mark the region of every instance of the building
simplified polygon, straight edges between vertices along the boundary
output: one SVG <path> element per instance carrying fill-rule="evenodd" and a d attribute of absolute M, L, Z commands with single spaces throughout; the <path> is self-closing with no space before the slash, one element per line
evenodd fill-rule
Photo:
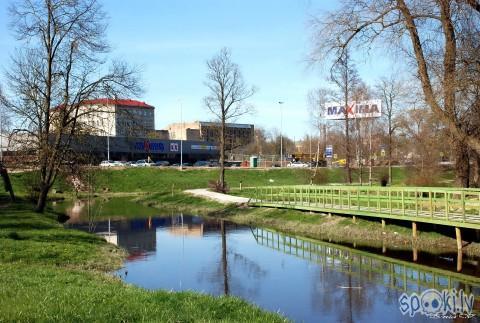
<path fill-rule="evenodd" d="M 155 131 L 154 122 L 154 107 L 144 102 L 127 99 L 96 99 L 83 101 L 78 111 L 81 113 L 88 109 L 92 111 L 79 117 L 79 123 L 83 125 L 88 133 L 94 135 L 116 137 L 138 137 L 145 136 L 149 133 Z"/>
<path fill-rule="evenodd" d="M 181 140 L 198 140 L 212 142 L 218 144 L 220 137 L 221 123 L 217 122 L 213 122 L 195 121 L 197 122 L 183 123 L 175 123 L 168 126 L 169 135 L 170 139 Z M 248 124 L 226 123 L 226 149 L 229 150 L 244 146 L 250 144 L 254 139 L 254 125 Z"/>
<path fill-rule="evenodd" d="M 183 141 L 177 140 L 168 140 L 140 137 L 118 137 L 96 136 L 88 135 L 86 136 L 76 137 L 71 143 L 71 148 L 78 153 L 93 158 L 97 162 L 104 160 L 109 156 L 111 160 L 128 161 L 151 158 L 153 161 L 166 160 L 172 163 L 179 162 L 182 154 L 183 161 L 193 163 L 200 160 L 217 160 L 219 155 L 218 146 L 213 142 L 187 140 Z"/>

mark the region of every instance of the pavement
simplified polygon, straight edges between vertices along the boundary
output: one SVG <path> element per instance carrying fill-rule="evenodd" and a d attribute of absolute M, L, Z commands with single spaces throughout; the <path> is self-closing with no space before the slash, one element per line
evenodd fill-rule
<path fill-rule="evenodd" d="M 243 204 L 248 203 L 250 199 L 248 198 L 219 193 L 217 192 L 210 191 L 206 189 L 190 189 L 192 190 L 187 190 L 184 192 L 195 196 L 205 198 L 224 204 Z"/>

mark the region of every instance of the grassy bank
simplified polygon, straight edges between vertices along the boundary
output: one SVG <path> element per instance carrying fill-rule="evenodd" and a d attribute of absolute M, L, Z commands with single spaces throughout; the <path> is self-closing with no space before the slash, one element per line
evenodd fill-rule
<path fill-rule="evenodd" d="M 182 171 L 172 168 L 129 168 L 125 169 L 96 169 L 92 177 L 96 195 L 103 198 L 130 194 L 132 199 L 141 204 L 159 209 L 158 215 L 166 215 L 177 212 L 206 215 L 226 214 L 234 221 L 272 227 L 276 229 L 322 239 L 332 239 L 337 242 L 363 244 L 370 246 L 380 246 L 386 239 L 392 248 L 411 248 L 411 232 L 409 228 L 390 226 L 385 232 L 376 221 L 361 220 L 355 225 L 341 217 L 334 217 L 326 222 L 320 215 L 304 217 L 304 213 L 296 211 L 252 209 L 244 210 L 228 209 L 229 215 L 224 211 L 225 205 L 182 193 L 185 189 L 202 188 L 207 187 L 209 182 L 216 180 L 218 173 L 217 169 L 189 169 Z M 232 188 L 237 188 L 241 181 L 243 186 L 309 184 L 312 176 L 311 170 L 306 169 L 227 169 L 226 175 L 227 181 Z M 417 242 L 422 249 L 431 251 L 455 248 L 451 238 L 432 232 L 423 232 Z M 332 169 L 320 169 L 318 180 L 326 184 L 344 182 L 344 169 L 334 168 Z M 411 169 L 395 167 L 393 173 L 396 185 L 409 183 Z M 101 204 L 104 209 L 103 214 L 119 214 L 118 209 L 124 210 L 130 206 L 107 202 Z M 29 174 L 13 174 L 13 183 L 22 192 L 26 190 Z M 447 170 L 438 174 L 436 185 L 452 184 L 452 173 Z M 66 181 L 62 180 L 58 182 L 59 189 L 68 193 L 62 196 L 70 197 Z M 386 168 L 377 167 L 373 176 L 377 179 L 386 173 Z M 124 212 L 131 216 L 147 215 L 142 211 Z M 479 254 L 475 243 L 465 248 L 474 253 Z M 285 212 L 290 216 L 284 219 Z"/>
<path fill-rule="evenodd" d="M 0 321 L 86 321 L 109 322 L 160 321 L 164 322 L 207 321 L 275 321 L 279 322 L 285 320 L 278 315 L 265 312 L 239 299 L 231 297 L 214 297 L 188 292 L 176 293 L 164 291 L 149 291 L 128 285 L 106 273 L 119 267 L 125 255 L 122 250 L 91 234 L 64 228 L 56 221 L 56 214 L 48 212 L 44 215 L 39 215 L 31 211 L 31 206 L 25 203 L 8 204 L 3 199 L 0 209 L 0 289 Z"/>
<path fill-rule="evenodd" d="M 175 168 L 167 168 L 149 167 L 142 168 L 106 169 L 94 168 L 91 178 L 94 189 L 97 193 L 127 193 L 163 192 L 182 191 L 186 189 L 203 188 L 207 187 L 209 182 L 218 180 L 218 169 L 211 168 L 199 169 L 188 169 L 181 171 Z M 237 189 L 242 181 L 242 187 L 270 185 L 294 185 L 309 184 L 312 179 L 313 172 L 308 169 L 280 169 L 276 168 L 268 169 L 238 169 L 232 168 L 226 170 L 226 180 L 229 187 Z M 17 194 L 27 196 L 35 183 L 35 172 L 11 173 L 12 183 Z M 345 170 L 341 168 L 320 168 L 314 180 L 314 184 L 322 184 L 345 183 Z M 411 179 L 416 177 L 412 170 L 404 167 L 394 167 L 393 171 L 394 185 L 414 185 Z M 453 175 L 451 171 L 442 170 L 431 181 L 430 186 L 447 186 L 453 184 Z M 74 193 L 72 188 L 65 176 L 60 176 L 52 189 L 55 192 L 61 192 L 68 194 Z M 373 175 L 373 184 L 378 185 L 382 176 L 388 171 L 385 167 L 375 167 Z M 353 170 L 353 181 L 358 182 L 358 171 Z M 364 183 L 368 182 L 368 172 L 364 172 Z"/>

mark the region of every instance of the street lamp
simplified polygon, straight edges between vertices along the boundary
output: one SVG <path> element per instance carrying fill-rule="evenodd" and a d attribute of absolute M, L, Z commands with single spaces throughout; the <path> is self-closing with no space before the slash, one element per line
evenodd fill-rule
<path fill-rule="evenodd" d="M 280 145 L 280 166 L 283 167 L 283 128 L 283 111 L 282 106 L 284 102 L 282 101 L 278 101 L 278 103 L 280 106 Z"/>
<path fill-rule="evenodd" d="M 180 151 L 180 168 L 182 171 L 183 167 L 183 138 L 184 132 L 183 113 L 183 107 L 181 99 L 180 102 L 180 116 L 182 129 L 181 132 Z M 183 225 L 183 214 L 182 216 L 182 227 Z M 185 136 L 186 137 L 186 133 Z M 188 138 L 184 138 L 186 139 Z"/>

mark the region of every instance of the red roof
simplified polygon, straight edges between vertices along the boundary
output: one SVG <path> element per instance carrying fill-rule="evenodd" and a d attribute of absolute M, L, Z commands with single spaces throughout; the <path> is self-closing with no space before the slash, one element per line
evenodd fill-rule
<path fill-rule="evenodd" d="M 145 108 L 154 108 L 154 106 L 149 105 L 144 102 L 135 100 L 127 99 L 113 99 L 101 98 L 103 99 L 86 100 L 81 103 L 84 104 L 96 105 L 101 104 L 112 104 L 122 106 L 142 107 Z"/>

